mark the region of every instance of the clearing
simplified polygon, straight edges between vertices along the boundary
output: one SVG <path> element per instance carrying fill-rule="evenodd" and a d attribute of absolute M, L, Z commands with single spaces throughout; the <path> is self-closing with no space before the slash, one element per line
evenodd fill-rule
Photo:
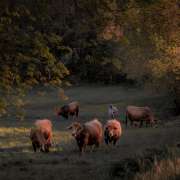
<path fill-rule="evenodd" d="M 145 149 L 150 148 L 169 146 L 174 146 L 180 141 L 180 117 L 171 117 L 170 112 L 172 111 L 171 106 L 166 100 L 166 96 L 155 94 L 151 92 L 146 92 L 141 89 L 116 86 L 109 86 L 105 87 L 99 86 L 84 86 L 82 87 L 75 87 L 66 89 L 65 94 L 70 98 L 66 101 L 60 98 L 58 89 L 47 89 L 44 91 L 40 89 L 30 92 L 26 99 L 27 103 L 26 108 L 26 116 L 24 121 L 15 120 L 14 116 L 5 117 L 0 120 L 0 179 L 4 180 L 8 179 L 29 180 L 33 179 L 54 180 L 54 179 L 61 180 L 79 180 L 84 179 L 88 180 L 115 179 L 110 174 L 111 167 L 116 163 L 126 158 L 130 158 L 143 153 Z M 140 128 L 125 128 L 123 122 L 123 134 L 116 147 L 107 146 L 104 144 L 93 152 L 87 151 L 83 156 L 79 156 L 78 149 L 74 140 L 66 129 L 66 128 L 73 120 L 66 120 L 61 117 L 56 117 L 53 109 L 73 100 L 76 100 L 80 102 L 80 121 L 83 122 L 90 120 L 95 117 L 99 118 L 104 125 L 108 117 L 107 114 L 107 108 L 109 104 L 114 104 L 119 108 L 121 121 L 124 121 L 124 112 L 127 105 L 133 105 L 142 106 L 146 105 L 151 106 L 156 116 L 162 123 L 155 128 L 146 127 Z M 50 118 L 53 123 L 54 134 L 53 134 L 55 145 L 48 154 L 40 153 L 33 153 L 30 140 L 29 139 L 29 131 L 35 119 L 39 119 L 41 118 Z"/>

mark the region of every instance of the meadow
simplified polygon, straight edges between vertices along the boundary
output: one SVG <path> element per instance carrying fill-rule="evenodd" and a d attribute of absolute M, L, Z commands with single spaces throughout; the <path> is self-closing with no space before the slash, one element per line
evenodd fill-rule
<path fill-rule="evenodd" d="M 174 117 L 173 114 L 172 104 L 168 103 L 166 94 L 159 94 L 142 89 L 122 86 L 80 86 L 65 89 L 65 95 L 62 95 L 61 90 L 56 88 L 49 88 L 47 89 L 39 88 L 28 93 L 26 99 L 26 115 L 23 121 L 15 119 L 13 115 L 6 117 L 0 119 L 0 179 L 5 180 L 16 179 L 20 180 L 29 179 L 37 180 L 41 179 L 45 180 L 51 179 L 70 180 L 93 179 L 97 180 L 122 179 L 162 179 L 166 177 L 170 179 L 175 179 L 180 177 L 180 151 L 176 146 L 180 139 L 180 117 Z M 55 108 L 74 100 L 80 101 L 80 112 L 79 121 L 83 123 L 96 117 L 104 124 L 108 118 L 107 109 L 109 104 L 115 104 L 120 110 L 119 119 L 123 127 L 123 134 L 116 147 L 111 146 L 107 146 L 103 143 L 100 147 L 92 152 L 88 149 L 84 155 L 80 156 L 75 142 L 70 132 L 65 128 L 74 121 L 71 119 L 67 120 L 55 115 Z M 35 120 L 44 118 L 48 118 L 52 120 L 53 126 L 53 146 L 50 153 L 34 153 L 32 149 L 29 137 L 29 132 Z M 149 127 L 144 127 L 140 128 L 134 127 L 130 127 L 126 128 L 123 123 L 125 117 L 124 115 L 126 106 L 130 104 L 140 106 L 148 105 L 152 108 L 158 121 L 157 126 L 153 128 Z M 151 160 L 151 163 L 147 163 L 146 159 Z M 164 169 L 170 169 L 170 172 L 165 171 Z M 153 169 L 158 166 L 155 170 Z"/>

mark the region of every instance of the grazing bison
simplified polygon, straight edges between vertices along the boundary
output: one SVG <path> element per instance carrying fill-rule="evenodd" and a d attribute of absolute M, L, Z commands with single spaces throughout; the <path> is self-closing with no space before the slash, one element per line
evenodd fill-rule
<path fill-rule="evenodd" d="M 122 130 L 120 122 L 115 119 L 111 120 L 108 120 L 105 126 L 104 131 L 104 139 L 106 144 L 113 143 L 114 146 L 116 143 L 119 139 L 122 133 Z"/>
<path fill-rule="evenodd" d="M 63 106 L 59 109 L 57 111 L 57 115 L 60 116 L 60 115 L 67 119 L 68 119 L 69 115 L 73 116 L 73 120 L 75 115 L 77 119 L 78 118 L 79 110 L 79 103 L 77 101 L 73 101 L 75 102 L 72 102 L 68 104 Z"/>
<path fill-rule="evenodd" d="M 30 133 L 30 137 L 34 151 L 35 152 L 36 152 L 38 148 L 39 150 L 44 152 L 45 151 L 45 147 L 46 141 L 43 135 L 43 134 L 40 129 L 36 128 L 31 128 Z"/>
<path fill-rule="evenodd" d="M 111 104 L 110 104 L 108 108 L 108 114 L 109 118 L 115 119 L 118 115 L 118 111 L 119 112 L 117 107 L 116 107 Z"/>
<path fill-rule="evenodd" d="M 47 119 L 42 119 L 44 120 L 37 120 L 34 125 L 35 125 L 35 127 L 31 129 L 30 134 L 30 140 L 31 138 L 33 148 L 36 153 L 37 148 L 38 149 L 40 149 L 40 151 L 47 152 L 49 152 L 49 147 L 51 146 L 52 142 L 51 143 L 52 137 L 52 125 L 51 121 Z"/>
<path fill-rule="evenodd" d="M 148 107 L 147 106 L 143 107 L 131 106 L 127 106 L 126 111 L 126 119 L 125 124 L 126 122 L 126 126 L 127 128 L 128 119 L 129 119 L 131 123 L 131 127 L 132 126 L 134 122 L 140 122 L 139 128 L 140 127 L 143 125 L 143 121 L 147 122 L 146 123 L 146 127 L 147 125 L 148 124 L 153 125 L 155 123 L 154 116 L 151 109 Z"/>
<path fill-rule="evenodd" d="M 67 128 L 72 130 L 72 136 L 76 139 L 78 147 L 79 147 L 80 153 L 84 152 L 87 145 L 91 146 L 94 145 L 97 147 L 101 144 L 103 135 L 102 124 L 96 119 L 93 120 L 88 122 L 87 122 L 84 124 L 83 125 L 77 122 L 72 123 L 72 124 Z"/>

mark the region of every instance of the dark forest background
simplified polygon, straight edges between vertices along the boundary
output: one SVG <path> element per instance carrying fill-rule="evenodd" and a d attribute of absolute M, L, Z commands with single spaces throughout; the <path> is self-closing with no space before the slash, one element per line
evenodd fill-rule
<path fill-rule="evenodd" d="M 84 82 L 89 83 L 116 84 L 124 82 L 132 82 L 140 85 L 144 85 L 151 89 L 155 89 L 169 93 L 175 104 L 178 113 L 180 109 L 180 33 L 179 27 L 180 23 L 180 3 L 176 0 L 1 0 L 0 5 L 0 89 L 1 93 L 0 104 L 0 115 L 6 114 L 9 106 L 13 105 L 20 109 L 24 104 L 22 99 L 26 90 L 36 86 L 63 86 L 69 83 L 75 84 Z"/>

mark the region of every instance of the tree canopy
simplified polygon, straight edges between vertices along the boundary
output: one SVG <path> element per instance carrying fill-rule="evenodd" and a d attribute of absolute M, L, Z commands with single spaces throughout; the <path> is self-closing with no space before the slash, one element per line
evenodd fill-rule
<path fill-rule="evenodd" d="M 178 108 L 180 107 L 180 52 L 179 9 L 180 5 L 178 0 L 77 0 L 13 0 L 1 0 L 0 5 L 0 92 L 5 95 L 1 98 L 0 103 L 1 115 L 5 110 L 7 105 L 7 94 L 13 93 L 15 88 L 17 93 L 26 88 L 30 88 L 36 85 L 61 85 L 67 76 L 75 76 L 79 81 L 113 83 L 117 83 L 127 79 L 132 79 L 142 83 L 151 82 L 157 86 L 159 85 L 172 93 Z"/>

